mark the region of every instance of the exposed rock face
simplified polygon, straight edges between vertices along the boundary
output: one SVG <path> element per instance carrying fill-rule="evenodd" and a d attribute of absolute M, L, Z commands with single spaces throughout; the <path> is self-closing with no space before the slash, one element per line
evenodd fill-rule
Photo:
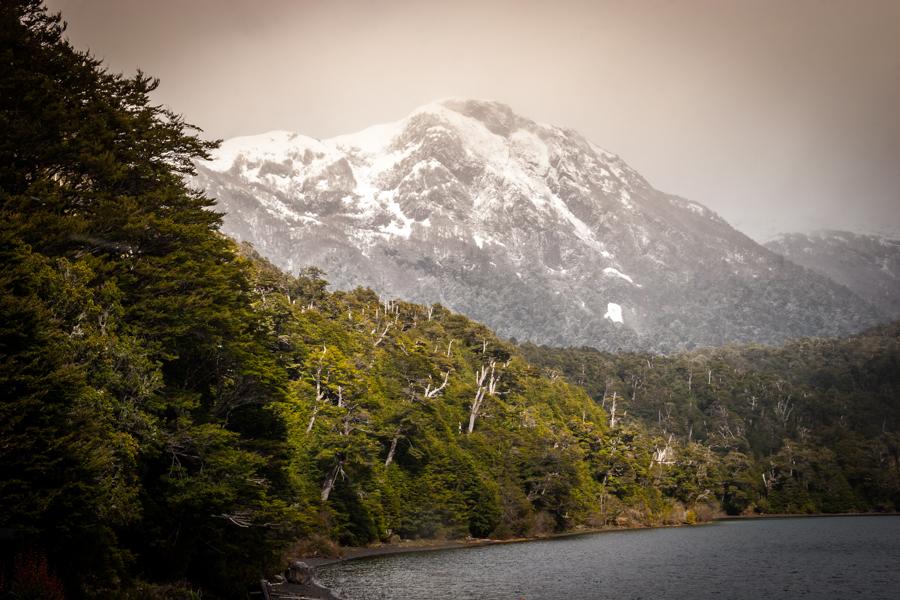
<path fill-rule="evenodd" d="M 197 181 L 225 212 L 225 231 L 239 240 L 246 240 L 281 267 L 294 272 L 309 264 L 322 268 L 336 289 L 369 286 L 384 296 L 425 303 L 438 302 L 487 324 L 503 335 L 539 343 L 667 351 L 737 341 L 777 342 L 796 335 L 841 335 L 875 323 L 878 312 L 846 289 L 763 248 L 700 204 L 658 191 L 622 160 L 571 131 L 529 121 L 495 102 L 450 100 L 422 107 L 401 121 L 322 141 L 285 131 L 227 140 L 212 161 L 199 164 Z"/>
<path fill-rule="evenodd" d="M 873 235 L 864 235 L 841 231 L 822 231 L 809 234 L 785 234 L 766 244 L 768 248 L 796 263 L 825 276 L 846 287 L 875 306 L 888 318 L 900 320 L 900 240 Z"/>

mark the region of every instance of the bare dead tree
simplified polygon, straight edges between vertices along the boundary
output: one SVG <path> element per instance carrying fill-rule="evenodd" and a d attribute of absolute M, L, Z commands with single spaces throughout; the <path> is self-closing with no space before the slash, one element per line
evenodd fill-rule
<path fill-rule="evenodd" d="M 610 422 L 610 428 L 615 428 L 617 424 L 616 412 L 617 408 L 617 393 L 615 390 L 611 399 Z"/>
<path fill-rule="evenodd" d="M 539 484 L 534 486 L 526 496 L 529 501 L 533 501 L 540 497 L 544 496 L 553 482 L 560 477 L 560 473 L 556 472 L 547 473 L 541 480 Z"/>
<path fill-rule="evenodd" d="M 644 382 L 642 378 L 637 375 L 632 374 L 630 378 L 631 378 L 632 388 L 632 396 L 631 401 L 633 406 L 636 401 L 636 398 L 638 390 L 642 386 Z"/>
<path fill-rule="evenodd" d="M 376 347 L 381 344 L 384 339 L 390 328 L 394 323 L 389 321 L 377 339 L 373 344 L 373 347 Z"/>
<path fill-rule="evenodd" d="M 443 381 L 440 386 L 435 388 L 431 388 L 431 380 L 426 386 L 424 396 L 427 399 L 431 399 L 437 397 L 437 395 L 441 393 L 443 389 L 447 386 L 450 372 L 448 371 L 444 373 L 444 377 Z M 429 376 L 429 380 L 431 379 Z"/>
<path fill-rule="evenodd" d="M 483 365 L 476 376 L 476 381 L 477 387 L 476 394 L 470 409 L 469 423 L 467 432 L 470 434 L 474 431 L 475 422 L 482 407 L 484 400 L 487 396 L 496 396 L 497 392 L 496 387 L 501 375 L 496 372 L 496 359 L 491 359 L 488 365 Z"/>
<path fill-rule="evenodd" d="M 674 437 L 670 434 L 666 441 L 665 445 L 661 448 L 657 446 L 655 449 L 652 457 L 650 466 L 652 467 L 654 463 L 664 465 L 670 465 L 675 463 L 674 455 L 674 451 L 671 445 L 673 438 Z"/>
<path fill-rule="evenodd" d="M 330 472 L 323 483 L 323 486 L 321 494 L 321 500 L 323 503 L 327 501 L 333 489 L 337 479 L 339 477 L 346 479 L 346 474 L 343 468 L 344 461 L 340 460 L 335 465 Z"/>
<path fill-rule="evenodd" d="M 216 515 L 212 515 L 213 517 L 226 519 L 233 524 L 242 528 L 248 528 L 252 526 L 252 522 L 248 513 L 246 512 L 238 512 L 230 514 L 224 513 Z"/>
<path fill-rule="evenodd" d="M 777 482 L 777 473 L 775 467 L 770 462 L 770 468 L 762 473 L 762 479 L 767 493 L 771 491 L 774 486 Z"/>
<path fill-rule="evenodd" d="M 311 416 L 307 427 L 305 433 L 309 434 L 312 430 L 319 411 L 320 405 L 323 401 L 325 397 L 325 391 L 322 384 L 322 380 L 324 367 L 323 363 L 324 357 L 327 352 L 327 347 L 323 346 L 321 357 L 317 366 L 314 376 L 316 391 L 316 395 L 315 402 Z"/>
<path fill-rule="evenodd" d="M 774 408 L 774 411 L 776 415 L 781 421 L 783 425 L 786 425 L 790 418 L 793 408 L 791 400 L 791 395 L 787 395 L 778 399 Z"/>
<path fill-rule="evenodd" d="M 390 465 L 394 458 L 398 443 L 402 433 L 402 429 L 398 427 L 392 439 L 386 459 L 384 465 L 386 469 Z"/>

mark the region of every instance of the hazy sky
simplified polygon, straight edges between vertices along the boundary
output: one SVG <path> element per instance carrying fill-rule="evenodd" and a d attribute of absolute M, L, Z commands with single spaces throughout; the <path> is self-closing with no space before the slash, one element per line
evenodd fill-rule
<path fill-rule="evenodd" d="M 781 231 L 839 228 L 900 233 L 900 0 L 723 0 L 495 1 L 422 1 L 50 0 L 47 5 L 64 13 L 71 42 L 102 57 L 112 69 L 131 73 L 138 67 L 163 80 L 155 97 L 203 128 L 211 138 L 287 129 L 322 138 L 401 118 L 419 105 L 447 96 L 498 99 L 528 118 L 577 129 L 597 144 L 622 156 L 657 188 L 703 202 L 757 240 Z"/>

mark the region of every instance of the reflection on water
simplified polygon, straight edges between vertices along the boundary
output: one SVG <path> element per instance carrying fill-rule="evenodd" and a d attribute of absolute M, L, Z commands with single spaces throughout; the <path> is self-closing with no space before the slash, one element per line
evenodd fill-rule
<path fill-rule="evenodd" d="M 689 528 L 613 532 L 537 542 L 381 556 L 320 568 L 319 579 L 347 600 L 503 600 L 715 598 L 739 600 L 813 598 L 854 598 L 895 600 L 900 597 L 900 516 L 729 521 Z"/>

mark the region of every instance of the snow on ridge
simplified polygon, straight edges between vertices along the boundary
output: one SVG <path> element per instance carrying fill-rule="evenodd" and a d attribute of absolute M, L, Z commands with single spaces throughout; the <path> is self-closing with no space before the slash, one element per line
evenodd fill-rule
<path fill-rule="evenodd" d="M 358 149 L 368 154 L 373 154 L 381 152 L 393 142 L 403 131 L 408 121 L 409 117 L 400 120 L 374 125 L 357 132 L 337 136 L 323 140 L 323 144 L 342 149 Z"/>
<path fill-rule="evenodd" d="M 481 98 L 453 97 L 446 97 L 433 101 L 414 110 L 412 114 L 417 114 L 421 112 L 433 112 L 437 110 L 444 109 L 459 112 L 453 105 L 466 105 L 489 106 L 493 108 L 507 111 L 514 115 L 519 121 L 535 127 L 542 130 L 550 132 L 562 133 L 564 131 L 554 125 L 525 118 L 520 115 L 507 104 L 496 100 Z"/>
<path fill-rule="evenodd" d="M 323 140 L 324 144 L 343 149 L 357 149 L 369 154 L 380 153 L 404 131 L 415 117 L 424 114 L 435 114 L 446 117 L 448 113 L 453 113 L 462 118 L 475 120 L 447 106 L 447 103 L 469 101 L 459 98 L 447 98 L 419 106 L 403 118 L 397 120 L 374 125 L 356 132 L 336 136 Z"/>
<path fill-rule="evenodd" d="M 623 273 L 617 269 L 611 267 L 607 267 L 603 269 L 603 273 L 608 276 L 612 276 L 620 278 L 634 285 L 637 285 L 632 278 L 628 275 Z"/>
<path fill-rule="evenodd" d="M 480 121 L 440 105 L 430 107 L 439 112 L 451 124 L 464 139 L 466 151 L 476 155 L 489 171 L 501 179 L 511 184 L 528 198 L 538 211 L 545 212 L 548 208 L 571 225 L 577 237 L 600 253 L 606 252 L 603 244 L 597 240 L 591 228 L 574 214 L 560 197 L 551 191 L 544 179 L 529 172 L 523 162 L 545 171 L 550 169 L 549 152 L 546 142 L 527 130 L 520 129 L 513 132 L 509 139 L 492 132 Z M 514 148 L 523 151 L 519 156 L 510 156 Z"/>
<path fill-rule="evenodd" d="M 589 146 L 592 151 L 597 154 L 604 159 L 608 161 L 619 161 L 621 160 L 619 156 L 599 146 L 593 142 L 588 141 Z"/>
<path fill-rule="evenodd" d="M 358 132 L 318 140 L 287 131 L 274 131 L 263 134 L 230 139 L 223 144 L 206 166 L 215 171 L 227 171 L 241 155 L 250 162 L 241 174 L 243 179 L 289 194 L 310 177 L 317 175 L 339 160 L 347 160 L 356 183 L 352 197 L 346 204 L 354 203 L 365 219 L 387 213 L 393 220 L 380 229 L 384 233 L 409 239 L 415 220 L 403 215 L 394 199 L 395 190 L 384 190 L 379 179 L 417 150 L 415 143 L 402 148 L 391 146 L 406 130 L 417 115 L 432 114 L 438 117 L 437 127 L 449 128 L 459 138 L 466 153 L 480 164 L 508 190 L 514 190 L 522 197 L 528 199 L 537 211 L 567 223 L 575 237 L 606 258 L 613 258 L 591 227 L 572 212 L 564 200 L 551 190 L 546 176 L 551 172 L 551 158 L 554 154 L 550 141 L 535 133 L 534 125 L 568 136 L 570 132 L 521 119 L 522 126 L 505 136 L 492 132 L 483 121 L 459 111 L 465 108 L 452 108 L 446 103 L 463 100 L 450 99 L 430 103 L 420 107 L 402 119 L 369 127 Z M 268 173 L 261 177 L 261 164 L 268 160 L 279 163 L 302 154 L 311 149 L 317 155 L 310 164 L 294 160 L 289 174 Z M 507 192 L 476 198 L 476 213 L 484 212 L 486 218 L 504 203 Z M 590 148 L 605 159 L 604 163 L 628 186 L 620 165 L 630 174 L 630 169 L 616 156 L 590 143 Z M 631 207 L 628 193 L 622 190 L 621 199 L 624 206 Z M 415 173 L 430 165 L 429 161 L 412 166 Z M 318 183 L 323 192 L 328 183 L 324 179 Z M 483 237 L 482 242 L 500 243 Z"/>
<path fill-rule="evenodd" d="M 229 170 L 240 155 L 252 161 L 272 160 L 278 162 L 307 150 L 324 153 L 328 153 L 328 148 L 318 140 L 304 135 L 284 130 L 275 130 L 256 135 L 234 137 L 224 141 L 219 148 L 213 151 L 211 161 L 201 161 L 203 165 L 212 170 L 221 172 Z"/>
<path fill-rule="evenodd" d="M 518 160 L 511 160 L 509 140 L 492 132 L 479 120 L 448 107 L 445 103 L 457 99 L 446 99 L 421 106 L 404 118 L 394 122 L 374 126 L 357 133 L 349 134 L 323 140 L 323 144 L 344 151 L 358 149 L 367 154 L 376 154 L 382 151 L 405 130 L 416 116 L 424 114 L 435 114 L 461 138 L 466 151 L 483 162 L 491 172 L 515 183 L 522 189 L 532 192 L 536 191 L 533 177 L 524 171 Z M 543 141 L 525 130 L 517 130 L 515 139 L 530 159 L 542 167 L 549 167 L 548 151 Z"/>
<path fill-rule="evenodd" d="M 708 210 L 703 206 L 697 203 L 690 201 L 688 201 L 684 206 L 691 211 L 702 216 L 707 216 Z"/>

